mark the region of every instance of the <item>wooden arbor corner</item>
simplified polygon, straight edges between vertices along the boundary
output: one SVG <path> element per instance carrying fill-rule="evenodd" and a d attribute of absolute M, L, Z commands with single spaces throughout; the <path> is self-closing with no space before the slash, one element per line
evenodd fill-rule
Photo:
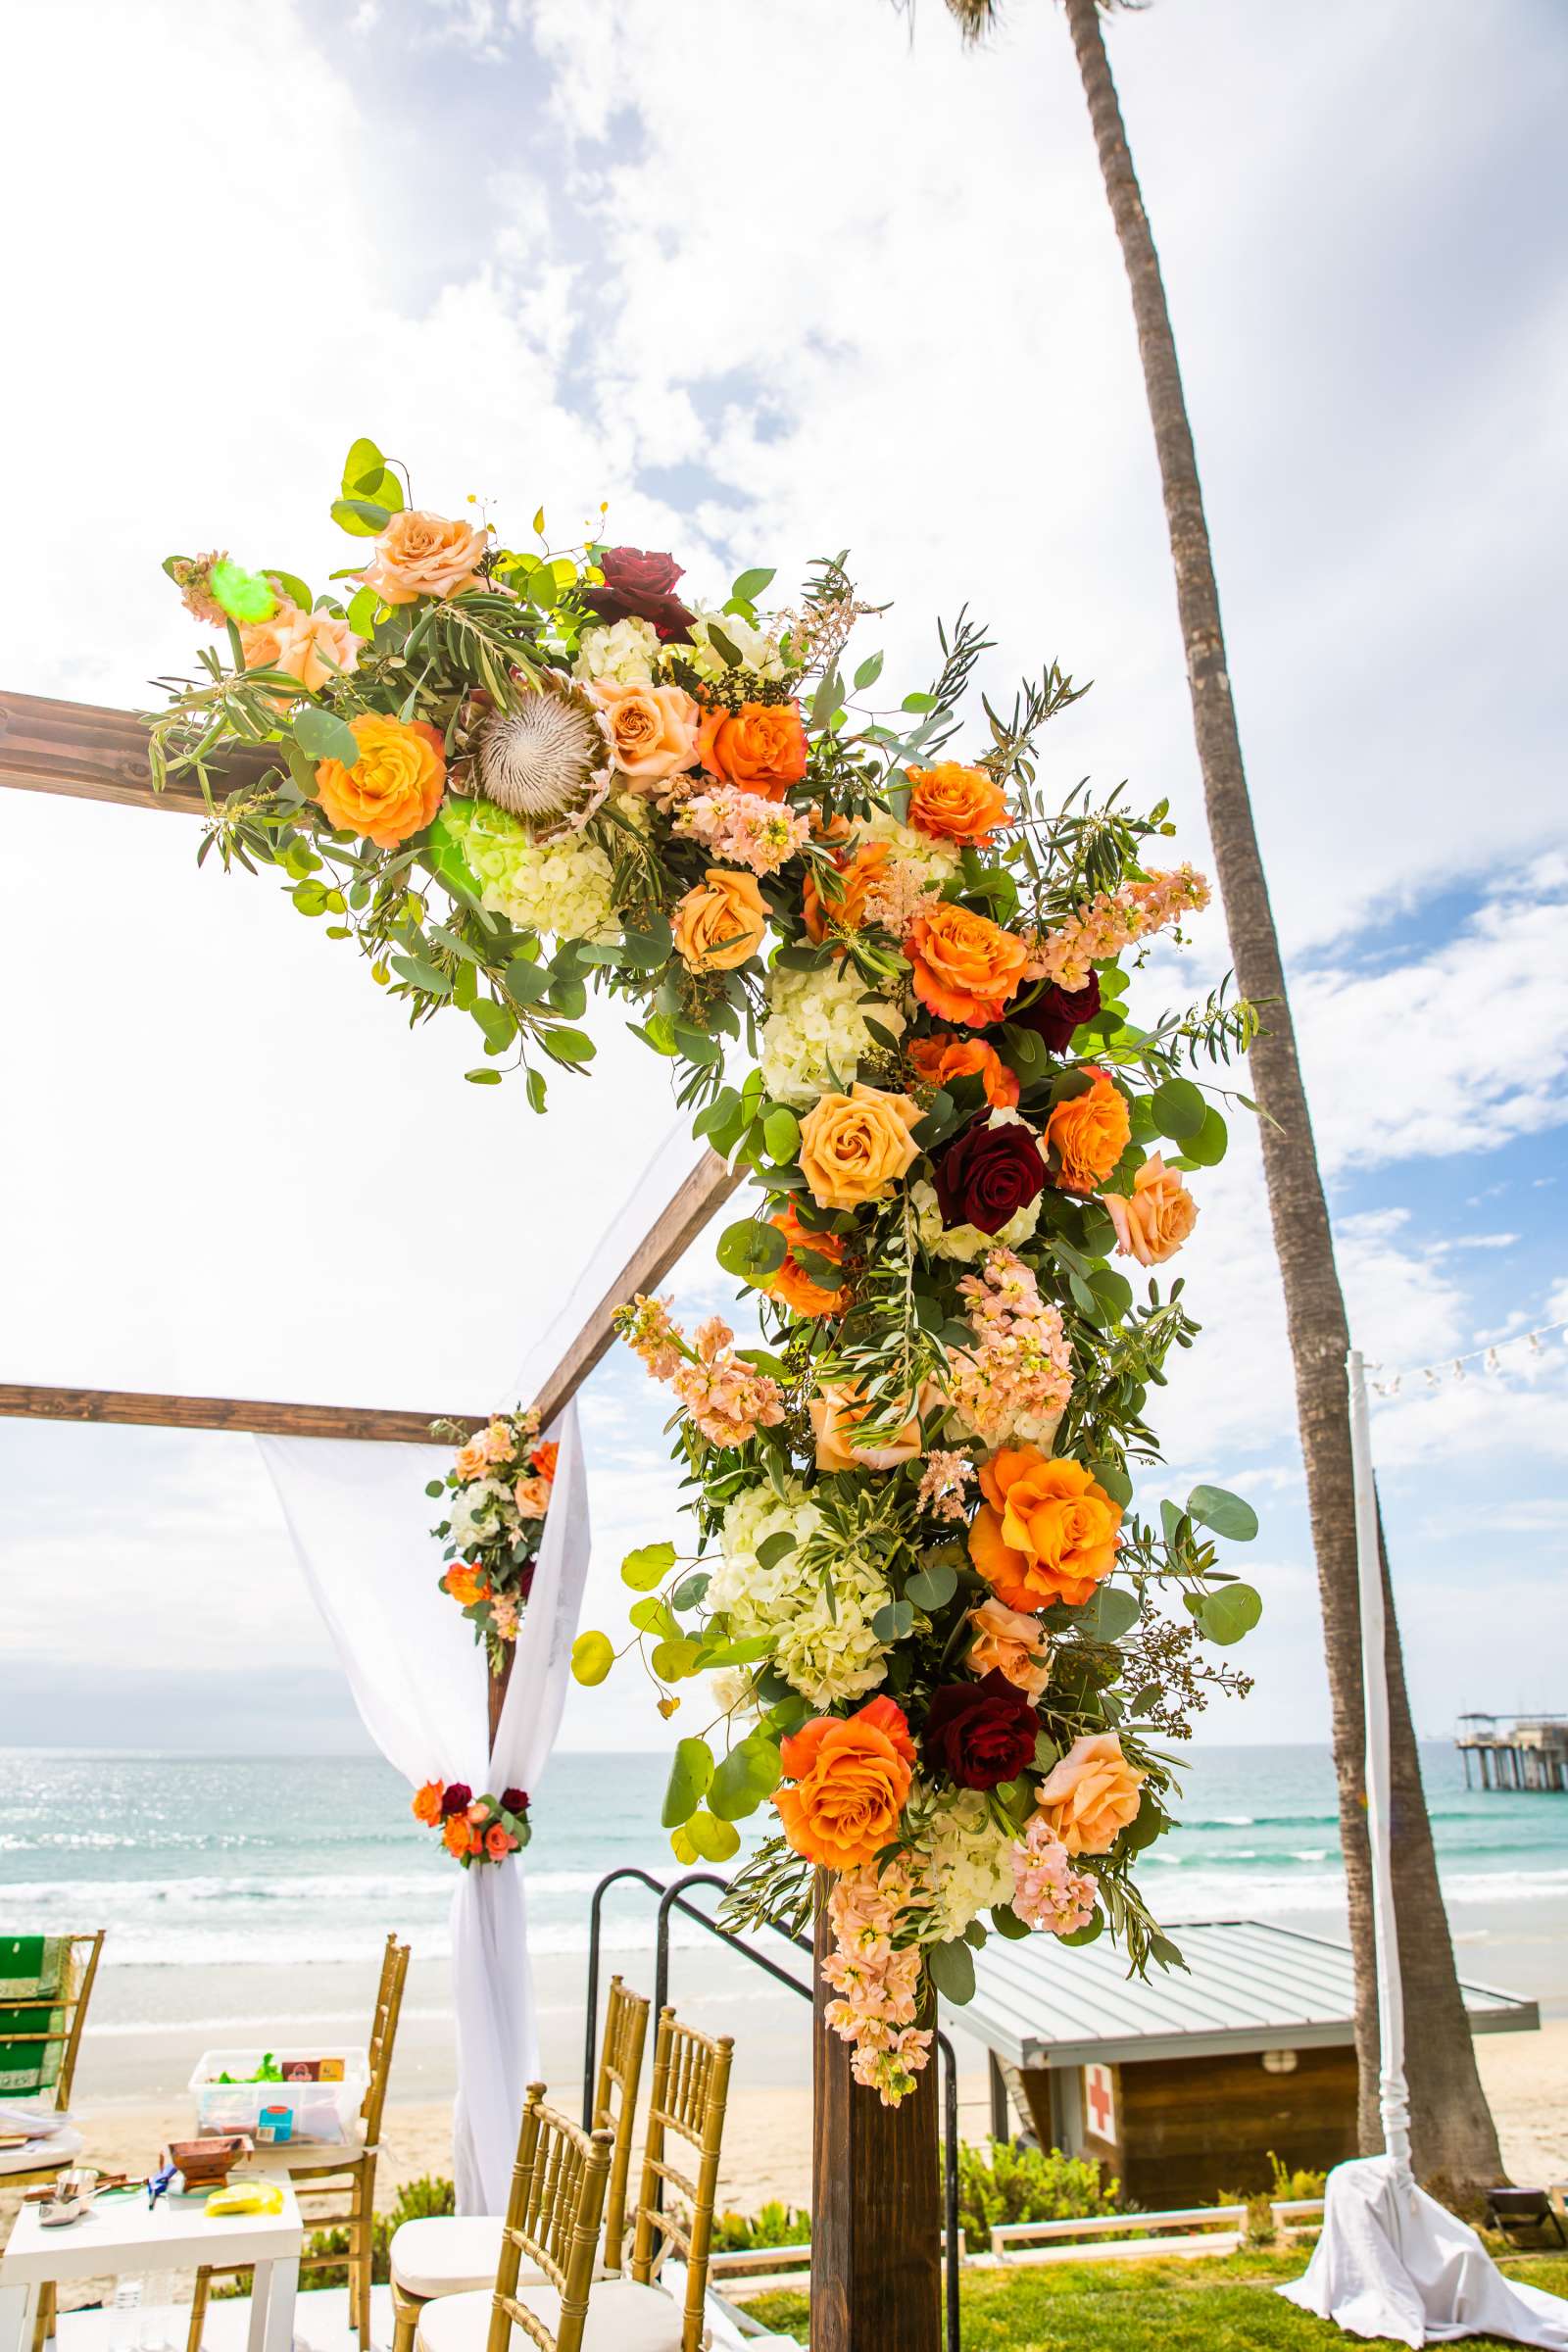
<path fill-rule="evenodd" d="M 936 2068 L 927 2067 L 914 2093 L 894 2110 L 852 2082 L 848 2046 L 826 2029 L 822 1982 L 814 1971 L 812 2352 L 936 2352 L 941 2341 Z M 0 690 L 0 785 L 179 814 L 204 816 L 207 804 L 195 779 L 175 778 L 161 795 L 150 788 L 146 726 L 131 712 Z M 426 1442 L 432 1417 L 476 1426 L 483 1416 L 0 1384 L 0 1415 L 405 1443 Z M 740 1181 L 710 1151 L 670 1201 L 587 1319 L 534 1400 L 546 1424 L 564 1407 L 612 1345 L 611 1312 L 624 1298 L 656 1286 Z M 214 764 L 230 788 L 262 773 L 271 757 L 260 752 Z M 492 1738 L 507 1685 L 503 1674 L 489 1688 Z"/>

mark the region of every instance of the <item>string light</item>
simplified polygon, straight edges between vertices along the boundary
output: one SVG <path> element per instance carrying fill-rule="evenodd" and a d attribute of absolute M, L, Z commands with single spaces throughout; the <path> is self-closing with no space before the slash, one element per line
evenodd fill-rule
<path fill-rule="evenodd" d="M 1368 1387 L 1379 1397 L 1391 1397 L 1398 1394 L 1404 1379 L 1423 1380 L 1428 1391 L 1440 1390 L 1450 1377 L 1455 1384 L 1462 1384 L 1468 1376 L 1465 1366 L 1479 1362 L 1487 1375 L 1502 1373 L 1501 1349 L 1524 1345 L 1536 1358 L 1544 1354 L 1544 1340 L 1553 1333 L 1568 1332 L 1568 1319 L 1563 1319 L 1450 1358 L 1446 1364 L 1408 1367 L 1389 1373 L 1386 1378 L 1369 1380 Z M 1380 1364 L 1367 1364 L 1368 1373 L 1384 1370 Z"/>

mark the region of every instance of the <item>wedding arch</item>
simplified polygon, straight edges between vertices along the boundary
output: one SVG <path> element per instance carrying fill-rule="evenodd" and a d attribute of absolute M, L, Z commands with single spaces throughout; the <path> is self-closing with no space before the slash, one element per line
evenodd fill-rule
<path fill-rule="evenodd" d="M 965 614 L 944 631 L 930 686 L 880 701 L 881 652 L 849 662 L 850 635 L 873 614 L 838 558 L 817 565 L 797 608 L 766 608 L 770 571 L 743 572 L 720 607 L 687 606 L 673 559 L 599 543 L 510 549 L 485 524 L 417 510 L 373 443 L 351 449 L 334 516 L 367 546 L 350 594 L 210 555 L 165 565 L 216 645 L 151 722 L 9 695 L 0 707 L 4 781 L 200 814 L 221 863 L 279 871 L 298 913 L 326 924 L 414 1020 L 470 1018 L 483 1040 L 475 1084 L 515 1069 L 533 1111 L 595 1052 L 579 1021 L 591 991 L 625 1001 L 634 1034 L 668 1060 L 704 1154 L 584 1317 L 536 1396 L 538 1423 L 461 1421 L 468 1480 L 509 1493 L 482 1473 L 558 1417 L 617 1328 L 675 1399 L 674 1449 L 695 1494 L 693 1542 L 650 1541 L 624 1562 L 635 1644 L 672 1711 L 715 1674 L 716 1725 L 678 1741 L 663 1817 L 679 1861 L 733 1857 L 741 1821 L 770 1804 L 777 1830 L 730 1881 L 730 1924 L 816 1922 L 813 2343 L 928 2352 L 937 2339 L 937 2162 L 931 2037 L 936 1993 L 961 2003 L 986 1936 L 1116 1934 L 1136 1968 L 1180 1962 L 1138 1893 L 1137 1857 L 1172 1821 L 1177 1783 L 1166 1746 L 1218 1668 L 1199 1645 L 1239 1640 L 1262 1606 L 1217 1549 L 1256 1532 L 1250 1506 L 1213 1485 L 1140 1515 L 1129 1471 L 1159 1458 L 1146 1413 L 1168 1354 L 1197 1336 L 1169 1261 L 1199 1213 L 1184 1178 L 1224 1155 L 1219 1066 L 1250 1040 L 1254 1016 L 1223 992 L 1144 1027 L 1128 1010 L 1130 968 L 1207 900 L 1200 877 L 1149 860 L 1169 820 L 1077 790 L 1049 809 L 1038 786 L 1036 738 L 1079 691 L 1052 664 L 1002 712 L 982 697 L 984 752 L 946 758 L 987 639 Z M 418 1414 L 9 1388 L 0 1410 L 416 1444 L 429 1427 Z M 748 1176 L 760 1197 L 717 1252 L 760 1315 L 764 1345 L 745 1348 L 717 1317 L 688 1340 L 656 1286 L 729 1189 Z M 451 1850 L 466 1863 L 506 1858 L 514 1792 L 472 1809 L 502 1835 L 488 1856 L 459 1826 Z M 491 1744 L 506 1726 L 505 1669 L 526 1635 L 514 1608 L 494 1652 Z M 597 1631 L 575 1641 L 578 1679 L 604 1680 L 617 1644 Z M 457 1558 L 452 1592 L 483 1608 L 478 1569 Z M 1151 1275 L 1143 1300 L 1113 1258 Z"/>

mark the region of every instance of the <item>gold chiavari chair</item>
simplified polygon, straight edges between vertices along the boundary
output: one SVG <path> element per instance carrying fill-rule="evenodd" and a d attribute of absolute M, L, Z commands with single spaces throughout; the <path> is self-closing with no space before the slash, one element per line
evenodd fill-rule
<path fill-rule="evenodd" d="M 0 2098 L 64 2114 L 69 2110 L 79 2048 L 106 1932 L 101 1930 L 75 1936 L 0 1938 Z M 79 2161 L 79 2143 L 54 2159 L 30 2159 L 25 2169 L 0 2171 L 0 2189 L 8 2198 L 50 2183 L 61 2170 Z M 56 2289 L 48 2283 L 41 2292 L 31 2352 L 42 2352 L 56 2323 Z"/>
<path fill-rule="evenodd" d="M 304 2145 L 258 2151 L 258 2159 L 286 2169 L 301 2200 L 303 2217 L 310 2229 L 344 2228 L 348 2233 L 347 2252 L 310 2257 L 314 2267 L 346 2268 L 350 2293 L 350 2324 L 357 2333 L 361 2352 L 370 2352 L 374 2198 L 380 2130 L 411 1949 L 389 1935 L 382 1963 L 369 2044 L 369 2083 L 360 2111 L 362 2131 L 357 2148 L 339 2153 Z M 201 2352 L 208 2287 L 215 2271 L 207 2266 L 198 2272 L 187 2340 L 187 2352 Z M 320 2206 L 318 2200 L 347 2193 L 345 2207 Z"/>
<path fill-rule="evenodd" d="M 493 2290 L 431 2301 L 420 2313 L 416 2335 L 417 2352 L 442 2352 L 459 2343 L 477 2352 L 509 2352 L 514 2328 L 541 2352 L 584 2352 L 599 2232 L 612 2152 L 612 2136 L 606 2129 L 587 2133 L 543 2104 L 545 2086 L 535 2083 L 526 2092 L 518 2149 Z M 538 2284 L 519 2284 L 524 2257 L 538 2278 Z M 639 2352 L 639 2347 L 617 2335 L 615 2352 Z"/>
<path fill-rule="evenodd" d="M 466 2293 L 429 2302 L 418 2315 L 416 2352 L 514 2352 L 512 2327 L 544 2352 L 701 2352 L 704 2338 L 704 2305 L 732 2047 L 730 2037 L 715 2040 L 677 2025 L 672 2010 L 664 2008 L 659 2022 L 630 2275 L 595 2280 L 584 2323 L 567 2336 L 565 2297 L 543 2263 L 540 2284 L 520 2284 L 515 2268 L 530 2242 L 506 2236 L 494 2294 Z M 652 2280 L 666 2249 L 672 2245 L 687 2258 L 686 2290 L 679 2304 Z M 687 2179 L 665 2158 L 670 2133 L 697 2149 L 696 2179 Z M 673 2190 L 687 2202 L 685 2218 L 660 2203 L 662 2193 Z"/>
<path fill-rule="evenodd" d="M 393 2352 L 413 2352 L 420 2312 L 427 2302 L 454 2295 L 488 2290 L 493 2282 L 502 2244 L 503 2220 L 497 2216 L 431 2216 L 404 2223 L 391 2238 L 390 2263 L 395 2330 Z M 627 2224 L 625 2206 L 636 2106 L 651 2004 L 616 1976 L 611 1980 L 592 2108 L 592 2128 L 612 2130 L 613 2145 L 606 2200 L 600 2272 L 619 2272 Z"/>

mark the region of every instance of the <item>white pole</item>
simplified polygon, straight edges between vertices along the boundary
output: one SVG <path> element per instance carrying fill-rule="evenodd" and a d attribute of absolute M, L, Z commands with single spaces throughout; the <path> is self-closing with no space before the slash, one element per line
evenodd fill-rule
<path fill-rule="evenodd" d="M 1380 2061 L 1379 2099 L 1386 2152 L 1402 2183 L 1410 2180 L 1409 2109 L 1404 2068 L 1404 2024 L 1390 1838 L 1390 1766 L 1385 1606 L 1364 1362 L 1360 1351 L 1352 1348 L 1348 1357 L 1365 1717 L 1365 1764 L 1379 2017 Z"/>

